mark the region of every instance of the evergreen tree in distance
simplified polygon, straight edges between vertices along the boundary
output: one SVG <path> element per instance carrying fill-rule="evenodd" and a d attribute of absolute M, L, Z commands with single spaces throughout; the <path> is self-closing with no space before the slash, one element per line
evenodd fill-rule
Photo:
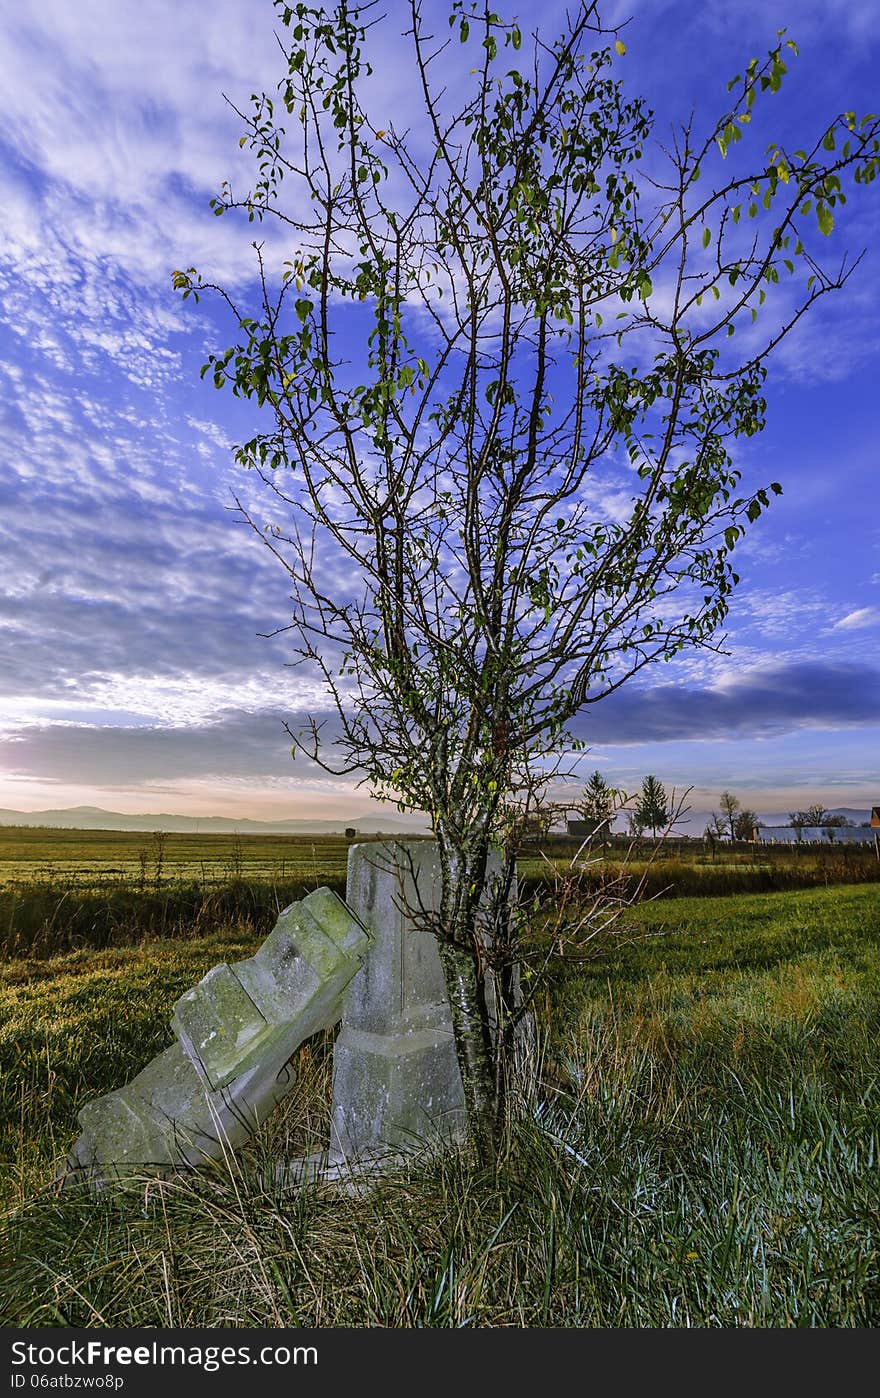
<path fill-rule="evenodd" d="M 667 793 L 662 783 L 653 775 L 647 775 L 644 779 L 634 811 L 634 823 L 640 832 L 649 829 L 654 837 L 668 826 L 671 818 L 669 810 Z"/>
<path fill-rule="evenodd" d="M 591 775 L 586 783 L 581 797 L 575 808 L 579 816 L 594 827 L 594 832 L 608 833 L 616 810 L 620 803 L 621 793 L 616 789 L 609 786 L 601 772 L 597 769 Z"/>

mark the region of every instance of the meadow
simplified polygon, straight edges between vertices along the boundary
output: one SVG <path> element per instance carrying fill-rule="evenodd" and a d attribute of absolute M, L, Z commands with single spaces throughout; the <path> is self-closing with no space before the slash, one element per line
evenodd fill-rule
<path fill-rule="evenodd" d="M 344 879 L 348 840 L 338 835 L 205 834 L 84 830 L 30 826 L 0 826 L 0 886 L 28 885 L 47 881 L 107 892 L 122 883 L 137 885 L 142 890 L 171 882 L 217 886 L 239 879 L 285 882 L 293 878 L 325 880 Z"/>
<path fill-rule="evenodd" d="M 292 900 L 323 884 L 344 894 L 348 840 L 341 836 L 185 834 L 72 830 L 0 826 L 0 956 L 49 956 L 83 947 L 102 949 L 157 937 L 200 937 L 227 923 L 255 931 Z M 667 840 L 656 845 L 614 839 L 604 848 L 580 857 L 578 880 L 585 894 L 604 880 L 619 878 L 648 897 L 715 896 L 743 892 L 778 891 L 880 881 L 880 864 L 871 846 L 786 848 L 718 845 L 710 851 L 699 841 Z M 555 870 L 567 868 L 578 851 L 577 842 L 551 838 L 542 848 L 525 847 L 518 862 L 522 888 L 551 881 Z"/>
<path fill-rule="evenodd" d="M 82 830 L 0 825 L 0 889 L 24 888 L 43 883 L 108 893 L 121 886 L 134 886 L 141 892 L 170 885 L 226 886 L 231 882 L 334 884 L 345 878 L 347 851 L 352 841 L 340 835 L 205 834 Z M 635 872 L 652 863 L 683 893 L 716 892 L 715 884 L 726 879 L 731 886 L 720 891 L 737 891 L 741 885 L 775 879 L 790 886 L 880 880 L 880 864 L 872 846 L 821 845 L 783 846 L 716 843 L 712 849 L 699 840 L 667 838 L 657 846 L 656 855 L 649 839 L 634 844 L 623 837 L 613 837 L 601 852 L 612 865 L 627 859 Z M 578 850 L 578 841 L 553 836 L 539 848 L 524 846 L 518 865 L 526 878 L 544 875 L 549 861 L 567 863 Z M 384 837 L 357 835 L 357 842 Z"/>
<path fill-rule="evenodd" d="M 52 1179 L 77 1131 L 76 1112 L 85 1102 L 127 1080 L 170 1041 L 169 1016 L 173 1001 L 214 963 L 250 954 L 271 924 L 231 918 L 186 933 L 30 955 L 24 947 L 0 963 L 0 1153 L 4 1159 L 1 1323 L 7 1326 L 699 1326 L 704 1327 L 875 1326 L 880 1318 L 880 1091 L 880 901 L 876 882 L 659 899 L 629 909 L 626 937 L 607 940 L 586 965 L 561 967 L 537 998 L 541 1043 L 538 1088 L 514 1120 L 496 1166 L 478 1171 L 462 1156 L 416 1160 L 356 1196 L 317 1186 L 291 1195 L 277 1183 L 268 1165 L 322 1146 L 325 1137 L 333 1033 L 328 1031 L 300 1048 L 295 1090 L 250 1146 L 222 1167 L 164 1181 L 143 1177 L 131 1187 L 98 1194 L 58 1190 Z"/>

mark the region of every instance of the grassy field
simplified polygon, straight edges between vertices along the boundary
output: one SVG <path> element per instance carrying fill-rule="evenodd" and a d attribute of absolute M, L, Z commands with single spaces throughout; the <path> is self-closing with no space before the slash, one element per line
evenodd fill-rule
<path fill-rule="evenodd" d="M 172 883 L 200 883 L 207 886 L 223 885 L 234 879 L 282 883 L 309 878 L 317 883 L 344 878 L 348 845 L 352 843 L 341 836 L 187 834 L 170 832 L 91 831 L 37 827 L 0 826 L 0 887 L 46 883 L 71 883 L 88 890 L 111 890 L 121 882 L 147 888 Z"/>
<path fill-rule="evenodd" d="M 174 885 L 224 886 L 233 880 L 284 884 L 292 881 L 335 882 L 344 879 L 350 840 L 338 835 L 193 834 L 82 830 L 0 825 L 0 890 L 46 883 L 106 893 L 124 885 L 145 889 Z M 719 843 L 710 851 L 700 841 L 665 840 L 652 862 L 668 881 L 689 880 L 689 893 L 722 877 L 743 883 L 770 875 L 786 874 L 821 883 L 880 879 L 880 866 L 872 846 L 729 846 Z M 526 878 L 546 874 L 547 860 L 564 865 L 576 854 L 577 842 L 550 838 L 544 852 L 523 850 L 519 869 Z M 607 852 L 608 861 L 618 866 L 629 851 L 628 842 L 616 838 Z M 634 871 L 641 872 L 648 861 L 647 847 L 633 850 L 629 861 Z M 383 837 L 357 836 L 357 840 Z"/>
<path fill-rule="evenodd" d="M 84 947 L 103 949 L 158 937 L 198 938 L 227 923 L 255 931 L 291 901 L 323 883 L 343 893 L 349 841 L 342 837 L 194 835 L 62 830 L 0 826 L 0 956 L 50 956 Z M 580 879 L 585 890 L 608 878 L 623 874 L 631 887 L 643 880 L 643 893 L 657 897 L 710 896 L 880 881 L 880 865 L 871 848 L 757 849 L 721 846 L 708 851 L 698 842 L 668 841 L 654 851 L 617 841 L 607 851 L 582 854 Z M 519 861 L 521 887 L 553 877 L 553 869 L 568 865 L 577 852 L 576 844 L 552 839 L 543 851 L 526 848 Z"/>
<path fill-rule="evenodd" d="M 77 1132 L 76 1108 L 126 1080 L 170 1040 L 168 1017 L 174 999 L 216 961 L 248 954 L 260 937 L 228 926 L 206 935 L 3 964 L 0 1103 L 7 1209 L 0 1264 L 5 1279 L 0 1323 L 11 1325 L 373 1326 L 876 1326 L 880 1318 L 880 899 L 873 885 L 717 898 L 681 898 L 640 906 L 629 915 L 641 940 L 606 948 L 591 964 L 559 975 L 538 1001 L 544 1048 L 540 1094 L 512 1128 L 508 1148 L 493 1171 L 475 1171 L 458 1157 L 411 1164 L 362 1197 L 341 1197 L 321 1188 L 287 1196 L 265 1180 L 264 1164 L 317 1146 L 325 1129 L 332 1034 L 301 1049 L 296 1090 L 255 1141 L 229 1168 L 89 1199 L 53 1188 L 52 1174 Z"/>

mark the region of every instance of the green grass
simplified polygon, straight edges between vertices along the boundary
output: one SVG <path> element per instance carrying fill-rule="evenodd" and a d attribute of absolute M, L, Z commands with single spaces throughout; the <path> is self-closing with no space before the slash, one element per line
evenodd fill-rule
<path fill-rule="evenodd" d="M 343 894 L 349 841 L 343 837 L 190 835 L 0 827 L 0 956 L 52 956 L 82 947 L 101 949 L 162 937 L 198 938 L 218 925 L 234 924 L 254 930 L 271 920 L 280 908 L 323 883 Z M 588 855 L 579 877 L 585 890 L 623 873 L 632 888 L 641 880 L 645 895 L 666 898 L 699 897 L 878 882 L 880 866 L 871 848 L 755 851 L 739 847 L 706 849 L 677 839 L 661 846 L 653 858 L 640 847 L 630 851 L 618 840 L 601 860 Z M 552 878 L 554 869 L 568 866 L 577 848 L 572 842 L 549 840 L 544 856 L 526 848 L 518 864 L 522 890 Z"/>
<path fill-rule="evenodd" d="M 281 909 L 323 883 L 344 894 L 345 878 L 276 882 L 234 881 L 220 887 L 180 883 L 141 889 L 127 882 L 105 891 L 73 885 L 47 884 L 21 885 L 0 890 L 0 957 L 51 957 L 81 948 L 103 949 L 158 939 L 197 940 L 218 926 L 233 925 L 250 931 L 271 926 Z"/>
<path fill-rule="evenodd" d="M 174 1001 L 217 962 L 248 956 L 261 939 L 226 932 L 189 942 L 174 940 L 100 951 L 84 950 L 49 959 L 17 960 L 7 963 L 0 973 L 0 1155 L 11 1167 L 9 1182 L 45 1178 L 78 1134 L 76 1113 L 89 1099 L 125 1082 L 173 1040 L 168 1021 Z"/>
<path fill-rule="evenodd" d="M 145 891 L 177 884 L 216 888 L 235 882 L 264 883 L 309 882 L 311 886 L 344 879 L 350 840 L 334 835 L 199 834 L 93 831 L 0 825 L 0 890 L 44 884 L 104 893 L 123 886 Z M 769 891 L 789 887 L 880 879 L 880 866 L 872 846 L 749 847 L 718 844 L 712 852 L 699 841 L 668 839 L 649 862 L 647 841 L 634 847 L 627 865 L 638 874 L 649 866 L 656 871 L 656 888 L 674 884 L 679 892 L 718 894 L 741 891 Z M 548 859 L 532 846 L 523 848 L 519 872 L 528 879 L 547 875 Z M 550 861 L 565 865 L 577 850 L 577 842 L 551 837 L 544 847 Z M 606 853 L 609 864 L 618 867 L 630 849 L 627 841 L 616 837 Z M 358 836 L 358 842 L 375 837 Z"/>
<path fill-rule="evenodd" d="M 698 841 L 669 840 L 661 842 L 652 852 L 641 843 L 630 845 L 616 839 L 599 860 L 590 852 L 584 879 L 587 883 L 624 873 L 634 882 L 642 879 L 645 895 L 668 897 L 710 897 L 752 892 L 788 891 L 794 889 L 880 881 L 880 864 L 872 845 L 836 846 L 770 847 L 716 845 L 715 851 L 708 850 Z M 528 879 L 547 878 L 552 865 L 563 869 L 571 862 L 574 845 L 552 840 L 547 847 L 549 859 L 524 851 L 519 863 L 520 875 Z"/>
<path fill-rule="evenodd" d="M 5 965 L 0 1057 L 8 1213 L 0 1261 L 6 1279 L 0 1321 L 7 1325 L 374 1326 L 876 1326 L 880 1317 L 880 1084 L 880 897 L 867 886 L 651 903 L 628 914 L 647 939 L 606 948 L 593 962 L 557 977 L 538 1006 L 546 1044 L 540 1098 L 517 1123 L 495 1170 L 478 1172 L 457 1156 L 410 1165 L 357 1198 L 314 1188 L 291 1197 L 265 1181 L 265 1162 L 303 1153 L 326 1129 L 330 1034 L 300 1050 L 297 1091 L 231 1168 L 91 1198 L 53 1189 L 51 1175 L 76 1133 L 76 1106 L 126 1080 L 170 1040 L 167 1017 L 175 997 L 215 961 L 247 954 L 257 940 L 230 931 L 197 941 L 172 941 Z"/>
<path fill-rule="evenodd" d="M 343 836 L 154 833 L 0 826 L 0 887 L 52 883 L 103 891 L 124 883 L 144 889 L 176 882 L 214 887 L 236 880 L 274 882 L 313 880 L 312 886 L 345 877 L 348 842 Z"/>

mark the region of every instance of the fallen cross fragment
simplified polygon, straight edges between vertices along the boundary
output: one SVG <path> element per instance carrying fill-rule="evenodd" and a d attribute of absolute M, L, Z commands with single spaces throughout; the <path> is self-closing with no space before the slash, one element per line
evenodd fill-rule
<path fill-rule="evenodd" d="M 110 1180 L 140 1167 L 191 1168 L 223 1156 L 246 1141 L 292 1087 L 291 1056 L 308 1036 L 339 1021 L 348 984 L 362 965 L 372 938 L 335 892 L 323 887 L 282 911 L 272 932 L 254 957 L 232 965 L 218 965 L 176 1003 L 172 1024 L 178 1039 L 127 1085 L 89 1104 L 78 1114 L 83 1133 L 69 1155 L 64 1179 Z"/>

